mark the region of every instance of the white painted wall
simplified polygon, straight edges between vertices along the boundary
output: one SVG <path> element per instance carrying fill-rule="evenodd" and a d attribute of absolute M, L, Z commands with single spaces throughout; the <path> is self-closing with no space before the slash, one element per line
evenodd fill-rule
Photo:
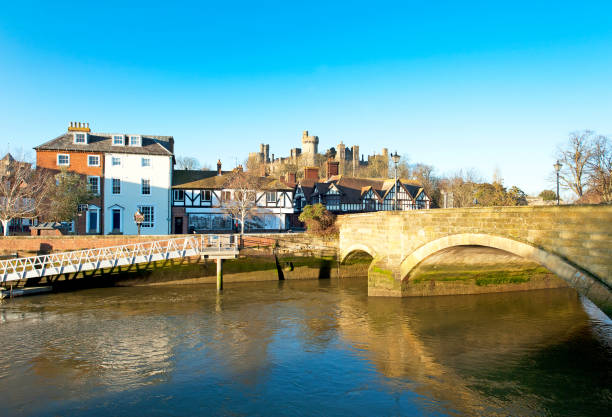
<path fill-rule="evenodd" d="M 105 157 L 104 170 L 104 206 L 105 214 L 104 218 L 105 226 L 104 230 L 107 234 L 113 232 L 113 208 L 121 209 L 121 232 L 126 235 L 137 234 L 137 227 L 133 219 L 133 215 L 140 205 L 152 206 L 154 210 L 154 227 L 141 227 L 141 235 L 161 235 L 170 233 L 170 199 L 172 168 L 172 156 L 126 154 L 122 153 L 106 153 Z M 141 190 L 141 181 L 144 177 L 150 180 L 150 195 L 142 195 Z M 121 181 L 121 191 L 119 195 L 113 194 L 112 179 L 118 177 Z M 150 158 L 150 166 L 142 167 L 142 157 Z M 112 164 L 113 157 L 120 158 L 121 162 L 117 167 Z"/>

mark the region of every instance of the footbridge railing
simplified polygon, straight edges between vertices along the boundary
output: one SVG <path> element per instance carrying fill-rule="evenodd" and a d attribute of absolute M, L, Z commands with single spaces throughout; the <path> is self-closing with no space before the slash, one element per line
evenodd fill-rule
<path fill-rule="evenodd" d="M 195 235 L 183 237 L 136 243 L 118 246 L 98 248 L 6 260 L 0 260 L 0 282 L 12 281 L 25 279 L 110 268 L 192 256 L 223 257 L 237 256 L 239 249 L 239 239 L 232 235 Z"/>

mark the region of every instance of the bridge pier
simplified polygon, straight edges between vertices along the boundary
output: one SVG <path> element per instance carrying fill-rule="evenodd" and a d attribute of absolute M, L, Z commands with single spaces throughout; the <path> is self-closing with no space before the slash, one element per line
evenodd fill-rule
<path fill-rule="evenodd" d="M 216 283 L 217 287 L 217 291 L 221 291 L 223 288 L 223 260 L 222 258 L 218 258 L 216 259 L 217 269 L 217 278 Z"/>
<path fill-rule="evenodd" d="M 384 256 L 373 259 L 368 271 L 368 296 L 383 296 L 402 297 L 402 278 L 400 274 L 399 260 Z"/>

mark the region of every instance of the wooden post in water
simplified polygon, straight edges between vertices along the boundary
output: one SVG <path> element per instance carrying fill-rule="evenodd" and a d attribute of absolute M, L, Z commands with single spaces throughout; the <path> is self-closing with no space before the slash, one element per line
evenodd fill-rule
<path fill-rule="evenodd" d="M 217 267 L 217 291 L 221 291 L 223 288 L 223 259 L 219 258 L 216 259 Z"/>

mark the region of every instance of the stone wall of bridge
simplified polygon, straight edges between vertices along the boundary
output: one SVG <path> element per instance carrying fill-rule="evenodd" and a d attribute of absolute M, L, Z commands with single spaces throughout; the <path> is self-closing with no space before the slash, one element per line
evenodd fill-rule
<path fill-rule="evenodd" d="M 608 312 L 612 310 L 612 206 L 546 206 L 542 207 L 500 207 L 457 209 L 441 209 L 404 212 L 380 212 L 341 216 L 338 221 L 340 233 L 339 249 L 341 258 L 345 258 L 353 251 L 361 250 L 369 253 L 374 259 L 369 270 L 369 295 L 403 296 L 410 279 L 410 271 L 424 259 L 435 252 L 450 247 L 464 245 L 480 245 L 498 248 L 539 262 Z"/>

